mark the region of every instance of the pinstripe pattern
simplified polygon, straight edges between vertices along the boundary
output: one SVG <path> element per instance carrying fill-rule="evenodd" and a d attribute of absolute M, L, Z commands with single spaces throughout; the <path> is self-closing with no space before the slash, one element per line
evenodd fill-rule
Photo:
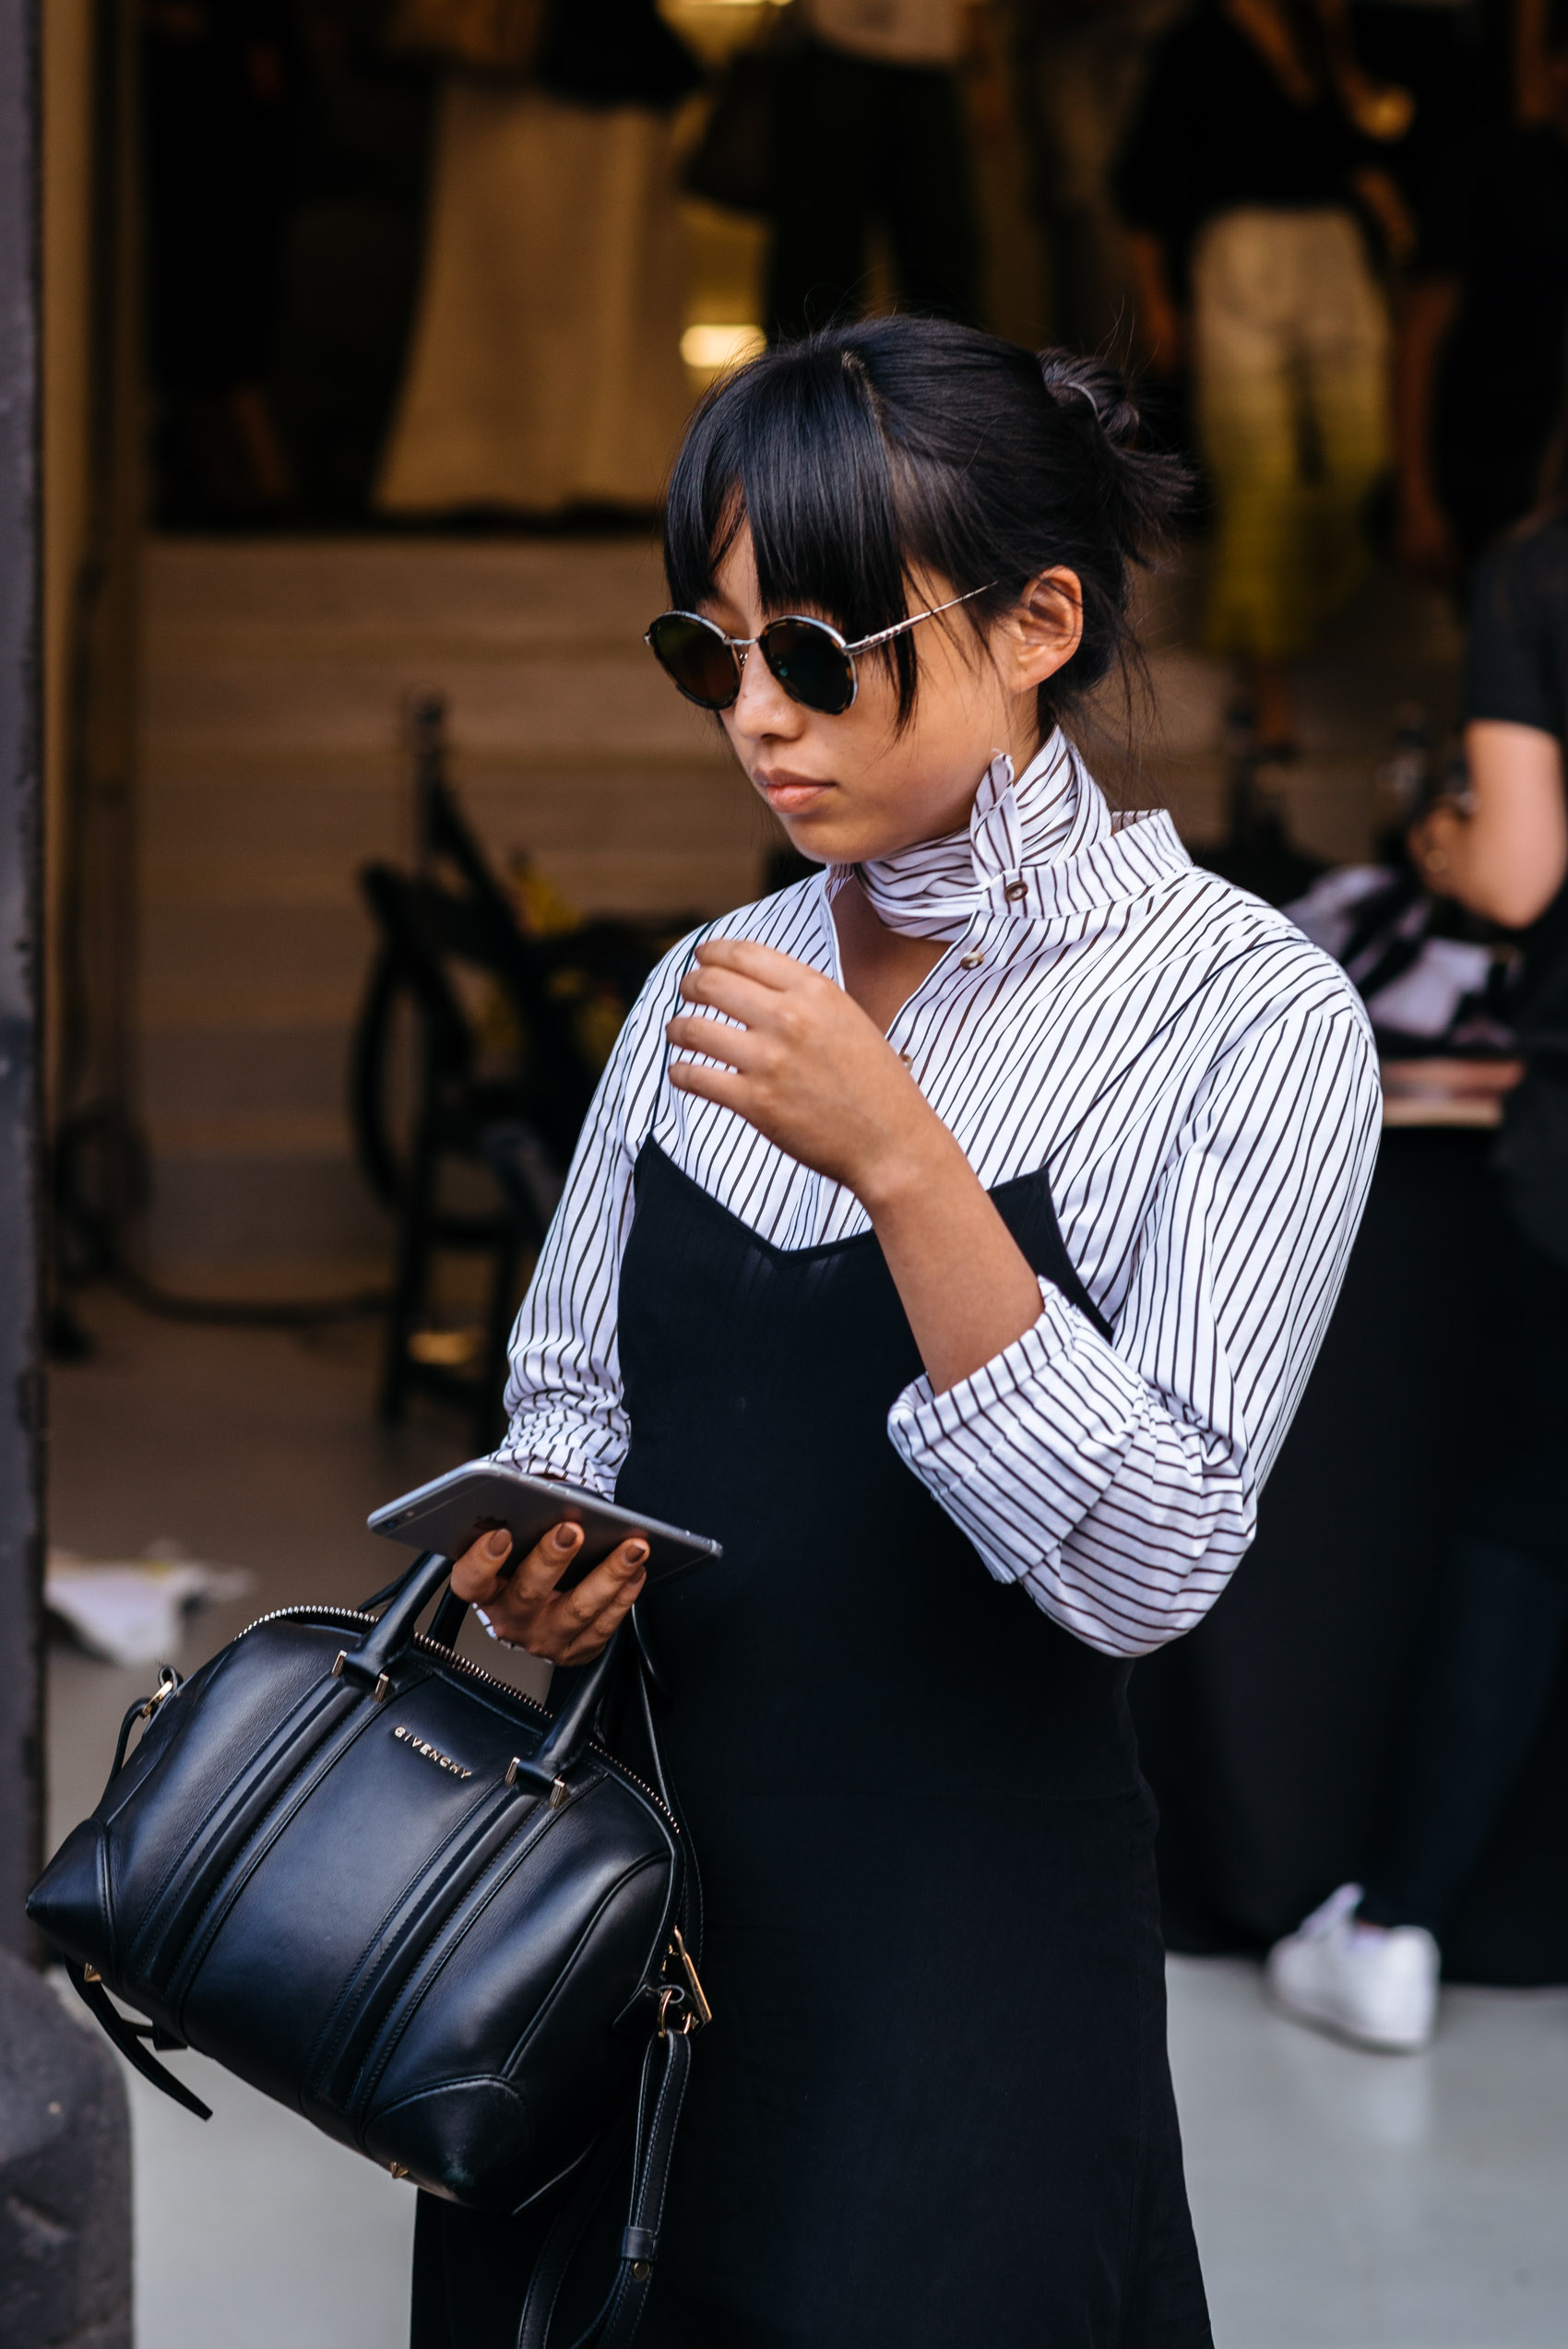
<path fill-rule="evenodd" d="M 898 1013 L 888 1036 L 988 1187 L 1045 1168 L 1067 1252 L 1113 1334 L 1109 1343 L 1046 1282 L 1039 1323 L 979 1372 L 938 1397 L 919 1380 L 892 1406 L 889 1438 L 1001 1580 L 1020 1580 L 1048 1614 L 1102 1653 L 1141 1655 L 1192 1627 L 1214 1602 L 1254 1534 L 1258 1492 L 1294 1412 L 1338 1289 L 1372 1172 L 1380 1119 L 1376 1060 L 1362 1007 L 1342 974 L 1282 916 L 1193 866 L 1165 814 L 1114 820 L 1076 754 L 1055 735 L 1016 787 L 1004 758 L 983 779 L 968 831 L 863 869 L 862 883 L 891 926 L 952 941 L 950 951 Z M 663 1034 L 694 941 L 685 941 L 659 966 L 626 1024 L 589 1114 L 558 1214 L 513 1336 L 506 1457 L 610 1491 L 628 1441 L 616 1353 L 616 1290 L 637 1150 L 649 1136 L 703 1189 L 773 1245 L 790 1250 L 863 1233 L 869 1221 L 853 1194 L 787 1157 L 731 1111 L 669 1087 Z M 837 977 L 830 899 L 845 875 L 833 870 L 714 922 L 710 933 L 754 938 Z"/>

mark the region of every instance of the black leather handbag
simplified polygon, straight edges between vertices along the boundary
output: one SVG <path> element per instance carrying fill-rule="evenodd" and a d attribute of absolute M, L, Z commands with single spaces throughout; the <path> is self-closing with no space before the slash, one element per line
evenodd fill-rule
<path fill-rule="evenodd" d="M 632 2209 L 595 2339 L 613 2349 L 634 2331 L 658 2256 L 657 2217 L 695 2031 L 708 2016 L 696 1972 L 701 1895 L 668 1785 L 646 1784 L 611 1752 L 596 1730 L 612 1691 L 637 1702 L 652 1775 L 662 1782 L 645 1655 L 627 1624 L 553 1715 L 454 1654 L 466 1608 L 448 1591 L 426 1637 L 415 1624 L 449 1577 L 449 1560 L 426 1553 L 389 1589 L 383 1613 L 306 1605 L 263 1617 L 184 1682 L 166 1670 L 156 1693 L 127 1714 L 103 1797 L 52 1860 L 27 1905 L 99 2021 L 136 2068 L 202 2118 L 208 2111 L 147 2046 L 194 2046 L 342 2141 L 430 2192 L 480 2209 L 514 2213 L 559 2187 L 564 2207 L 540 2261 L 519 2339 L 542 2345 L 562 2274 L 600 2195 L 630 2154 Z M 110 1990 L 149 2021 L 137 2026 L 111 2002 Z"/>

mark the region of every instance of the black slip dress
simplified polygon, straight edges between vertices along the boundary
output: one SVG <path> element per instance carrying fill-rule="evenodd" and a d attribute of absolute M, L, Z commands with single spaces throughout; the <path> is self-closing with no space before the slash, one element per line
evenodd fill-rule
<path fill-rule="evenodd" d="M 1098 1655 L 1053 1624 L 1020 1588 L 1003 1586 L 891 1446 L 885 1415 L 922 1365 L 874 1235 L 788 1252 L 764 1242 L 648 1143 L 641 1152 L 619 1296 L 619 1347 L 632 1435 L 617 1499 L 720 1538 L 724 1560 L 645 1602 L 653 1645 L 671 1686 L 660 1733 L 700 1865 L 707 1909 L 703 1975 L 717 2019 L 697 2042 L 656 2277 L 636 2349 L 1206 2349 L 1212 2336 L 1187 2206 L 1169 2065 L 1151 1802 L 1137 1770 L 1123 1663 Z M 503 2349 L 521 2299 L 532 2234 L 424 2201 L 416 2266 L 417 2349 Z M 991 1195 L 1032 1265 L 1098 1322 L 1064 1252 L 1043 1172 L 1004 1184 Z"/>

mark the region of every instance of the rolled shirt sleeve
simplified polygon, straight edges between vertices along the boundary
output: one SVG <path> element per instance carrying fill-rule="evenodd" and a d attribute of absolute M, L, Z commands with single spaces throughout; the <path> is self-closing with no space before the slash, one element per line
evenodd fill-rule
<path fill-rule="evenodd" d="M 557 1477 L 611 1499 L 630 1442 L 630 1426 L 622 1394 L 616 1311 L 621 1260 L 635 1210 L 636 1159 L 657 1102 L 665 1050 L 663 1032 L 692 944 L 685 939 L 656 968 L 628 1016 L 587 1115 L 561 1198 L 510 1340 L 506 1433 L 494 1456 L 529 1474 Z"/>
<path fill-rule="evenodd" d="M 1381 1109 L 1375 1053 L 1363 1014 L 1347 996 L 1331 1014 L 1283 1015 L 1237 1047 L 1210 1074 L 1179 1133 L 1140 1231 L 1131 1275 L 1109 1340 L 1048 1281 L 1038 1322 L 992 1360 L 939 1396 L 921 1377 L 898 1396 L 887 1419 L 891 1441 L 1001 1581 L 1019 1583 L 1065 1629 L 1103 1653 L 1137 1656 L 1190 1630 L 1214 1602 L 1255 1534 L 1258 1492 L 1287 1430 L 1336 1299 L 1374 1165 Z"/>

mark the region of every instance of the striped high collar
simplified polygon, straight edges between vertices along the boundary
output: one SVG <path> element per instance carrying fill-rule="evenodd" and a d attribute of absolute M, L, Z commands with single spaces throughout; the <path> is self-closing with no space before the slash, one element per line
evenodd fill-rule
<path fill-rule="evenodd" d="M 1164 813 L 1114 818 L 1074 745 L 1057 729 L 1016 780 L 1011 757 L 999 752 L 981 778 L 967 828 L 858 866 L 830 866 L 825 883 L 830 899 L 854 872 L 883 923 L 905 934 L 952 941 L 962 937 L 979 917 L 1037 920 L 1088 913 L 1141 895 L 1191 862 Z"/>

